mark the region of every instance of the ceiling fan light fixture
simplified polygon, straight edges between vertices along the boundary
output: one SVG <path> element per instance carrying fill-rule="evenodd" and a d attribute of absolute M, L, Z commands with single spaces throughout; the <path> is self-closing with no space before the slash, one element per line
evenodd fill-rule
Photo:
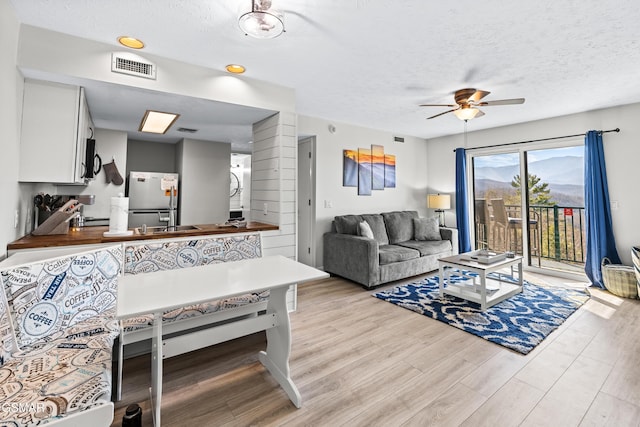
<path fill-rule="evenodd" d="M 472 119 L 480 112 L 480 110 L 476 108 L 468 106 L 462 106 L 462 107 L 454 111 L 453 112 L 457 118 L 464 121 Z"/>
<path fill-rule="evenodd" d="M 271 8 L 271 0 L 251 0 L 251 10 L 241 12 L 238 22 L 239 26 L 244 33 L 249 36 L 260 39 L 271 39 L 279 36 L 285 31 L 284 22 L 284 15 L 280 12 Z"/>

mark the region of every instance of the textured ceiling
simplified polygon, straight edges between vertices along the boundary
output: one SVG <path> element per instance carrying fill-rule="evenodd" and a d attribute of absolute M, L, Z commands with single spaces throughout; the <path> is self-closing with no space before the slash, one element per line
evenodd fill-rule
<path fill-rule="evenodd" d="M 640 11 L 636 0 L 543 0 L 528 2 L 493 0 L 422 1 L 416 0 L 273 0 L 273 6 L 285 12 L 286 33 L 273 40 L 257 40 L 245 36 L 237 26 L 238 7 L 251 0 L 11 0 L 20 22 L 114 45 L 117 35 L 129 34 L 146 41 L 146 52 L 219 70 L 229 63 L 241 63 L 247 67 L 247 76 L 296 89 L 297 113 L 423 138 L 460 133 L 464 126 L 452 113 L 427 121 L 427 117 L 446 109 L 417 106 L 422 103 L 452 103 L 454 90 L 470 86 L 492 92 L 484 100 L 525 97 L 524 105 L 484 107 L 485 116 L 469 122 L 470 131 L 624 104 L 640 102 L 640 85 L 636 83 L 640 62 L 640 45 L 637 33 Z M 100 114 L 109 115 L 105 108 L 100 108 Z"/>

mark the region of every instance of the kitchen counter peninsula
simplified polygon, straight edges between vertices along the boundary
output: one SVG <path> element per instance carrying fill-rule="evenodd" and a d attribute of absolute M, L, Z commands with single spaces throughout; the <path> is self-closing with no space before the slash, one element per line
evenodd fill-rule
<path fill-rule="evenodd" d="M 175 238 L 221 234 L 244 233 L 278 230 L 279 226 L 258 222 L 248 222 L 246 227 L 221 226 L 216 224 L 208 224 L 196 225 L 194 229 L 169 232 L 158 232 L 139 234 L 134 231 L 134 235 L 124 236 L 103 237 L 103 233 L 108 230 L 108 226 L 85 227 L 81 229 L 70 229 L 67 234 L 53 235 L 42 235 L 38 236 L 29 234 L 7 245 L 7 251 L 12 251 L 28 249 L 49 248 L 65 246 L 101 244 L 108 243 Z"/>

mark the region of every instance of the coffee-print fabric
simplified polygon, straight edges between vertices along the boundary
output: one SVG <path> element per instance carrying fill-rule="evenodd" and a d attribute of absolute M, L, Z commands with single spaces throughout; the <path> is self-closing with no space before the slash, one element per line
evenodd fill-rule
<path fill-rule="evenodd" d="M 119 326 L 115 316 L 117 277 L 121 267 L 122 251 L 120 246 L 5 270 L 0 273 L 5 291 L 0 297 L 0 338 L 3 360 L 0 369 L 0 426 L 39 426 L 61 417 L 109 403 L 111 395 L 111 383 L 112 349 L 115 338 L 119 335 Z"/>
<path fill-rule="evenodd" d="M 127 245 L 125 249 L 125 274 L 138 274 L 157 271 L 170 270 L 262 257 L 260 233 L 236 236 L 210 237 L 200 239 L 153 243 L 135 244 Z M 263 301 L 268 300 L 269 290 L 260 293 L 248 294 L 227 299 L 212 301 L 171 310 L 163 313 L 163 322 L 171 322 Z M 124 320 L 121 325 L 124 332 L 129 332 L 150 327 L 153 323 L 153 315 L 147 314 Z"/>

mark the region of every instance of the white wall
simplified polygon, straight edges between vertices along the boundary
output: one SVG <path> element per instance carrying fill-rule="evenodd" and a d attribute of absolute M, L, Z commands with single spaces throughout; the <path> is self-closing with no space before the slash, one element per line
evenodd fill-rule
<path fill-rule="evenodd" d="M 589 130 L 605 130 L 620 128 L 620 133 L 608 133 L 603 136 L 609 186 L 610 200 L 618 202 L 619 208 L 612 211 L 614 233 L 619 254 L 625 264 L 631 265 L 630 246 L 640 244 L 640 228 L 638 224 L 638 214 L 640 210 L 640 199 L 635 175 L 640 159 L 640 120 L 640 104 L 632 104 L 626 106 L 622 106 L 560 117 L 468 133 L 467 138 L 467 148 L 584 133 Z M 428 140 L 428 160 L 427 164 L 429 188 L 433 191 L 455 193 L 455 156 L 452 149 L 465 146 L 463 134 Z M 447 212 L 447 223 L 456 224 L 455 210 Z M 473 129 L 473 120 L 468 127 Z"/>
<path fill-rule="evenodd" d="M 393 141 L 394 136 L 404 136 L 382 131 L 298 115 L 298 135 L 303 136 L 316 136 L 316 222 L 315 226 L 316 246 L 316 267 L 323 266 L 322 252 L 322 235 L 329 230 L 334 216 L 346 214 L 378 213 L 396 210 L 417 210 L 422 217 L 427 214 L 426 202 L 427 194 L 427 145 L 424 139 L 405 136 L 405 143 L 397 143 Z M 386 188 L 382 190 L 374 190 L 370 196 L 358 196 L 356 187 L 342 187 L 343 150 L 348 149 L 368 148 L 373 144 L 383 146 L 386 154 L 396 155 L 396 188 Z M 329 125 L 335 126 L 335 133 L 329 132 Z M 330 202 L 332 207 L 326 207 L 325 202 Z"/>
<path fill-rule="evenodd" d="M 54 80 L 58 81 L 58 76 L 70 76 L 124 85 L 218 101 L 274 110 L 294 111 L 295 102 L 295 90 L 242 76 L 232 76 L 223 71 L 183 63 L 141 52 L 141 56 L 157 65 L 158 71 L 156 80 L 147 79 L 111 72 L 111 52 L 124 50 L 113 44 L 106 44 L 79 38 L 23 24 L 20 29 L 18 60 L 18 66 L 36 78 Z"/>
<path fill-rule="evenodd" d="M 120 193 L 125 194 L 125 184 L 117 186 L 113 183 L 107 183 L 104 167 L 87 186 L 78 187 L 79 191 L 76 194 L 91 194 L 95 195 L 95 204 L 82 207 L 84 216 L 99 218 L 109 218 L 111 198 L 116 196 Z M 127 159 L 127 132 L 99 129 L 95 129 L 94 134 L 94 138 L 96 142 L 96 152 L 102 160 L 103 164 L 109 163 L 113 160 L 122 178 L 126 179 L 126 172 L 125 168 Z M 57 194 L 61 194 L 65 191 L 69 194 L 65 186 L 58 186 L 57 190 Z"/>
<path fill-rule="evenodd" d="M 126 172 L 134 171 L 149 172 L 176 173 L 176 145 L 171 143 L 161 143 L 148 141 L 132 140 L 127 140 L 127 157 Z"/>
<path fill-rule="evenodd" d="M 30 191 L 31 184 L 20 186 L 17 181 L 18 173 L 18 164 L 20 117 L 18 113 L 22 108 L 23 79 L 16 67 L 19 25 L 12 6 L 8 0 L 0 0 L 0 64 L 0 129 L 0 136 L 2 151 L 0 158 L 0 192 L 4 201 L 3 207 L 0 211 L 0 257 L 4 257 L 6 253 L 6 244 L 21 236 L 25 226 L 26 211 L 29 204 L 26 196 L 21 198 L 21 186 Z M 14 228 L 14 215 L 18 210 L 20 221 L 17 228 Z"/>
<path fill-rule="evenodd" d="M 228 219 L 229 209 L 230 144 L 217 142 L 195 140 L 185 138 L 178 143 L 176 153 L 177 168 L 179 175 L 179 222 L 183 225 L 222 223 Z"/>

